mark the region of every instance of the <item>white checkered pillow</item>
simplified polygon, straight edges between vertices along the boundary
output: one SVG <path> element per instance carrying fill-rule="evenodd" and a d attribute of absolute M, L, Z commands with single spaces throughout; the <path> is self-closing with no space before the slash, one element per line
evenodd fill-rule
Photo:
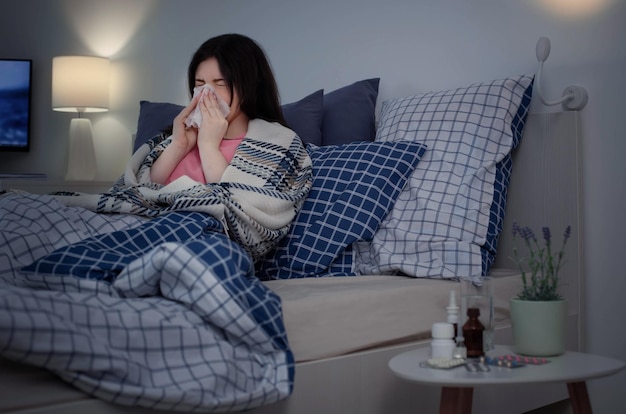
<path fill-rule="evenodd" d="M 510 153 L 519 143 L 531 98 L 533 78 L 529 76 L 520 76 L 473 85 L 455 90 L 426 93 L 383 102 L 376 141 L 412 140 L 426 144 L 428 150 L 414 171 L 407 186 L 397 199 L 393 209 L 381 224 L 372 241 L 355 243 L 355 264 L 357 272 L 363 274 L 404 274 L 420 277 L 436 277 L 449 278 L 487 274 L 495 256 L 495 247 L 502 227 L 511 162 Z"/>

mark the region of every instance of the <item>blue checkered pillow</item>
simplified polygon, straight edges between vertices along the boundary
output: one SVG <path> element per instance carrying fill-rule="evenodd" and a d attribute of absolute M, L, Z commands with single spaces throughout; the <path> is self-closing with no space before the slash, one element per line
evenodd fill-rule
<path fill-rule="evenodd" d="M 318 147 L 308 146 L 313 165 L 313 186 L 305 202 L 287 236 L 283 238 L 275 251 L 257 264 L 257 276 L 263 280 L 308 277 L 353 275 L 352 253 L 351 244 L 360 240 L 371 240 L 381 221 L 389 212 L 412 172 L 424 153 L 426 147 L 416 142 L 359 142 L 349 144 Z"/>
<path fill-rule="evenodd" d="M 421 277 L 453 277 L 487 274 L 493 262 L 498 238 L 501 231 L 511 166 L 511 151 L 519 144 L 531 99 L 533 78 L 529 76 L 520 76 L 477 84 L 454 90 L 426 93 L 383 102 L 376 141 L 414 140 L 426 144 L 429 149 L 417 167 L 391 213 L 386 217 L 371 243 L 358 243 L 355 247 L 355 266 L 358 273 L 400 273 Z"/>

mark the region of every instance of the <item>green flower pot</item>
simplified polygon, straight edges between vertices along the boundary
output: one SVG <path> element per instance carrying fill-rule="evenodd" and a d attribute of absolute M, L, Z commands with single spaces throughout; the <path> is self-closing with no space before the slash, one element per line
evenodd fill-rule
<path fill-rule="evenodd" d="M 519 354 L 530 356 L 546 357 L 560 355 L 565 351 L 566 324 L 568 307 L 566 300 L 548 301 L 532 301 L 513 299 L 510 302 L 511 321 L 513 330 L 514 351 Z"/>

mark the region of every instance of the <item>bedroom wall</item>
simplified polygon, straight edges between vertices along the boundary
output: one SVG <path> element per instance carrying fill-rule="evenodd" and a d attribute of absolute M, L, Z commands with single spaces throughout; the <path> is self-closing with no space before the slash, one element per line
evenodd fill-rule
<path fill-rule="evenodd" d="M 618 0 L 387 0 L 257 0 L 189 0 L 182 2 L 162 0 L 55 0 L 2 0 L 0 18 L 0 57 L 34 59 L 32 150 L 26 154 L 0 154 L 0 172 L 42 172 L 60 180 L 64 175 L 67 134 L 71 115 L 50 110 L 51 57 L 66 54 L 94 54 L 112 58 L 111 110 L 103 114 L 89 114 L 94 129 L 100 180 L 114 181 L 128 159 L 141 99 L 184 103 L 187 99 L 184 82 L 186 65 L 196 46 L 211 36 L 227 32 L 238 32 L 252 36 L 263 45 L 273 64 L 284 103 L 294 101 L 319 88 L 331 90 L 365 78 L 377 76 L 381 77 L 379 101 L 420 91 L 446 89 L 520 73 L 533 73 L 536 67 L 535 44 L 540 35 L 552 38 L 552 52 L 545 66 L 544 88 L 549 99 L 557 99 L 566 85 L 583 84 L 590 93 L 589 105 L 581 112 L 583 139 L 584 228 L 587 314 L 585 337 L 589 352 L 625 359 L 626 333 L 621 317 L 621 296 L 626 290 L 622 258 L 626 225 L 621 209 L 626 201 L 626 164 L 621 159 L 626 152 L 622 118 L 626 88 L 626 4 Z M 596 413 L 609 413 L 621 402 L 620 394 L 626 387 L 626 372 L 610 378 L 591 381 L 590 392 Z M 544 108 L 535 100 L 533 111 L 552 111 L 556 108 Z M 567 4 L 552 12 L 549 5 Z"/>

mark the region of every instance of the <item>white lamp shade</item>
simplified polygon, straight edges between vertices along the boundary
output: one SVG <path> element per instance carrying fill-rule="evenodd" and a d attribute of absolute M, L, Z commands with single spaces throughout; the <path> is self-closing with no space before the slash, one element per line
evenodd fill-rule
<path fill-rule="evenodd" d="M 71 112 L 103 112 L 108 110 L 109 100 L 109 82 L 110 62 L 108 58 L 85 56 L 62 56 L 53 58 L 52 75 L 52 107 L 54 111 Z"/>

